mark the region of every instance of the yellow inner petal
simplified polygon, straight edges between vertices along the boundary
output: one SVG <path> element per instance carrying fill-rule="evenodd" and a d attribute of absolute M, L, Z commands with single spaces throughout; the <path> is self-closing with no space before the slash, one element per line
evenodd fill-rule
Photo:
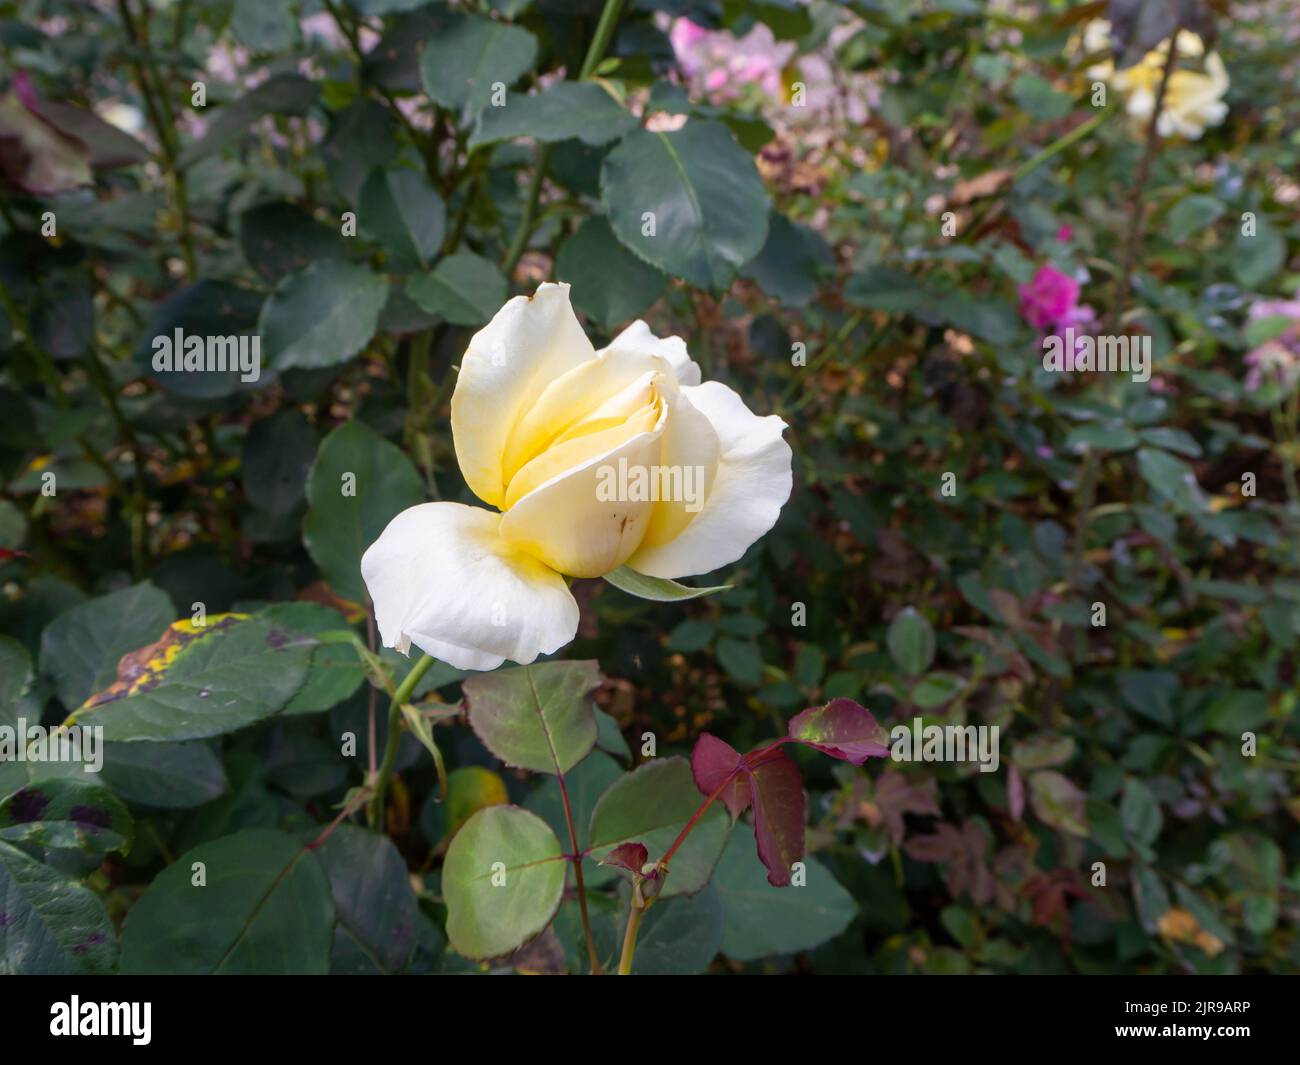
<path fill-rule="evenodd" d="M 624 359 L 602 356 L 575 367 L 550 383 L 513 427 L 503 454 L 503 479 L 507 485 L 522 468 L 571 431 L 576 435 L 598 430 L 600 421 L 609 426 L 627 418 L 650 402 L 653 374 L 642 369 L 639 373 Z"/>
<path fill-rule="evenodd" d="M 556 476 L 580 466 L 628 441 L 638 434 L 651 431 L 659 420 L 662 405 L 656 396 L 629 417 L 618 420 L 606 427 L 591 427 L 591 431 L 576 434 L 561 442 L 557 442 L 524 464 L 510 480 L 507 489 L 505 504 L 507 510 L 527 494 Z"/>

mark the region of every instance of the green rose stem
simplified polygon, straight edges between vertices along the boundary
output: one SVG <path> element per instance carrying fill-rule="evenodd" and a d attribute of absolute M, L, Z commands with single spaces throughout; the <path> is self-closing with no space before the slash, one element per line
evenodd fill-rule
<path fill-rule="evenodd" d="M 637 879 L 634 883 L 633 892 L 617 975 L 630 975 L 641 920 L 654 899 L 645 899 L 642 892 L 642 879 Z"/>
<path fill-rule="evenodd" d="M 1087 136 L 1109 119 L 1116 113 L 1115 105 L 1109 105 L 1088 120 L 1079 124 L 1034 155 L 1017 169 L 1012 176 L 1012 183 L 1020 181 L 1039 167 L 1070 146 Z"/>
<path fill-rule="evenodd" d="M 368 823 L 373 830 L 381 831 L 384 823 L 384 808 L 387 785 L 395 763 L 401 735 L 401 707 L 406 703 L 420 680 L 434 662 L 431 656 L 424 654 L 413 666 L 394 693 L 388 711 L 388 730 L 383 758 L 373 780 L 373 792 L 368 809 Z"/>

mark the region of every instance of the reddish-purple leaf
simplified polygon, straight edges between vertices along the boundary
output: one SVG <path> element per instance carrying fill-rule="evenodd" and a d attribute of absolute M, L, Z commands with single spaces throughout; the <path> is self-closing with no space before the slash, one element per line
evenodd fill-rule
<path fill-rule="evenodd" d="M 869 757 L 885 757 L 889 755 L 888 735 L 866 708 L 847 698 L 835 698 L 823 706 L 806 709 L 789 722 L 788 733 L 791 738 L 836 758 L 860 765 Z"/>
<path fill-rule="evenodd" d="M 755 836 L 758 855 L 768 871 L 768 881 L 774 886 L 789 886 L 791 879 L 792 865 L 803 858 L 805 827 L 805 802 L 801 776 L 795 762 L 774 747 L 760 752 L 753 762 L 747 760 L 745 768 L 753 798 Z"/>
<path fill-rule="evenodd" d="M 742 765 L 742 756 L 727 743 L 707 733 L 702 733 L 698 739 L 692 752 L 691 767 L 695 782 L 701 793 L 707 796 L 711 795 L 726 782 L 719 796 L 734 820 L 747 808 L 751 800 L 749 782 L 739 771 Z"/>
<path fill-rule="evenodd" d="M 1017 821 L 1021 821 L 1025 805 L 1025 789 L 1024 780 L 1017 766 L 1013 764 L 1009 768 L 1007 783 L 1007 792 L 1009 808 L 1012 818 Z"/>
<path fill-rule="evenodd" d="M 874 797 L 874 806 L 883 820 L 891 838 L 895 844 L 901 843 L 905 836 L 904 813 L 939 816 L 941 812 L 936 799 L 936 781 L 932 778 L 910 779 L 895 770 L 885 770 L 875 784 Z"/>
<path fill-rule="evenodd" d="M 641 842 L 627 842 L 620 844 L 599 860 L 599 864 L 621 868 L 629 871 L 636 875 L 641 875 L 644 868 L 648 861 L 648 850 Z"/>

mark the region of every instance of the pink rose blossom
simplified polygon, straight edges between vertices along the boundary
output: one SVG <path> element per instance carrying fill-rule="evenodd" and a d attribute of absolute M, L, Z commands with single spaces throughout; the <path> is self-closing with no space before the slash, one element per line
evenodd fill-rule
<path fill-rule="evenodd" d="M 760 24 L 740 39 L 725 31 L 709 31 L 684 17 L 674 20 L 669 30 L 669 36 L 680 67 L 687 80 L 717 100 L 737 99 L 744 94 L 747 86 L 755 87 L 768 97 L 779 98 L 782 92 L 781 72 L 794 52 L 794 45 L 777 42 L 768 26 Z"/>
<path fill-rule="evenodd" d="M 1022 316 L 1028 323 L 1039 329 L 1062 322 L 1076 310 L 1080 287 L 1076 280 L 1049 265 L 1042 265 L 1029 284 L 1020 286 L 1020 308 Z"/>

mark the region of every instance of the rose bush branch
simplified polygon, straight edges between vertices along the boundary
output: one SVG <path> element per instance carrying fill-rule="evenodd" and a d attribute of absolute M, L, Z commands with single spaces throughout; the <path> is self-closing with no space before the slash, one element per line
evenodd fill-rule
<path fill-rule="evenodd" d="M 788 734 L 742 755 L 724 741 L 703 732 L 692 751 L 691 768 L 697 788 L 705 797 L 660 859 L 649 864 L 647 850 L 642 843 L 625 843 L 606 856 L 601 863 L 621 868 L 632 876 L 632 893 L 618 974 L 630 975 L 640 922 L 664 889 L 673 859 L 715 801 L 723 801 L 734 823 L 746 809 L 752 808 L 757 855 L 768 871 L 768 882 L 775 887 L 790 886 L 792 866 L 803 859 L 805 839 L 805 805 L 801 776 L 795 763 L 779 749 L 793 742 L 860 766 L 870 757 L 888 757 L 887 735 L 868 710 L 848 698 L 837 698 L 820 707 L 812 707 L 795 716 L 788 724 Z"/>
<path fill-rule="evenodd" d="M 386 743 L 382 760 L 371 784 L 373 793 L 368 810 L 368 822 L 372 829 L 380 830 L 384 823 L 384 809 L 387 787 L 395 764 L 400 742 L 402 715 L 402 707 L 410 698 L 420 680 L 436 660 L 424 653 L 414 664 L 394 693 L 388 710 Z"/>

